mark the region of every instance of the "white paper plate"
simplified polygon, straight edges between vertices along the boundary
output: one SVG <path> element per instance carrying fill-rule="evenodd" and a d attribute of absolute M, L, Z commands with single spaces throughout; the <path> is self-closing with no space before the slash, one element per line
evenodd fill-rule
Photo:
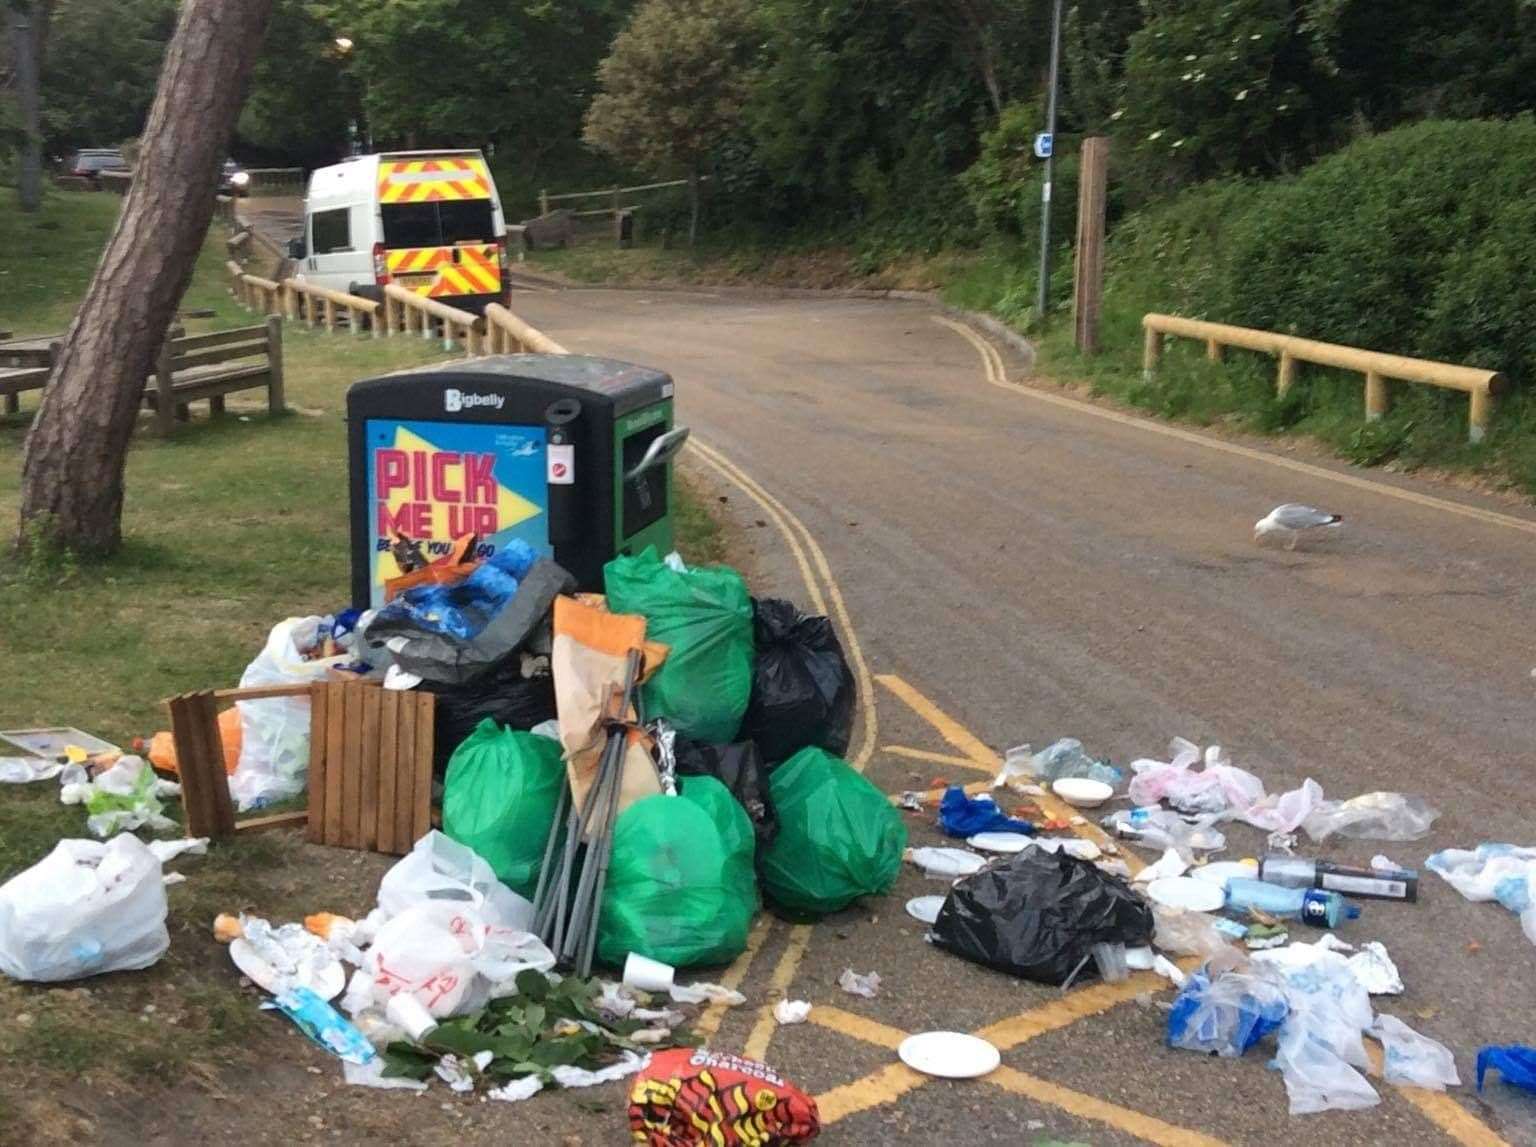
<path fill-rule="evenodd" d="M 1198 912 L 1214 912 L 1224 907 L 1226 897 L 1223 887 L 1215 883 L 1186 876 L 1164 878 L 1152 881 L 1147 887 L 1147 895 L 1152 901 L 1163 906 Z"/>
<path fill-rule="evenodd" d="M 1208 882 L 1218 886 L 1225 890 L 1228 882 L 1235 878 L 1257 878 L 1257 867 L 1243 862 L 1228 861 L 1212 863 L 1190 869 L 1187 875 L 1195 879 Z"/>
<path fill-rule="evenodd" d="M 943 847 L 922 847 L 912 851 L 911 859 L 930 875 L 944 877 L 956 877 L 968 875 L 980 870 L 987 862 L 980 855 L 957 848 Z"/>
<path fill-rule="evenodd" d="M 1018 853 L 1030 844 L 1033 838 L 1025 834 L 1005 831 L 992 831 L 973 835 L 966 841 L 970 846 L 985 851 L 1000 853 Z"/>
<path fill-rule="evenodd" d="M 944 896 L 930 895 L 909 899 L 905 906 L 908 915 L 921 922 L 930 925 L 935 923 L 945 900 Z"/>
<path fill-rule="evenodd" d="M 984 1076 L 1000 1065 L 1000 1054 L 997 1048 L 979 1037 L 956 1032 L 932 1031 L 909 1036 L 898 1047 L 898 1056 L 907 1066 L 921 1073 L 942 1078 L 960 1079 Z"/>

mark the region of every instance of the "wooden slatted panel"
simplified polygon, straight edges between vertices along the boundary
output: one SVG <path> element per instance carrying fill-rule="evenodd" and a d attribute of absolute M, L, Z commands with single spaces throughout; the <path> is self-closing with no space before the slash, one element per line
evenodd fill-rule
<path fill-rule="evenodd" d="M 378 799 L 376 829 L 378 851 L 390 854 L 403 854 L 409 845 L 396 842 L 395 810 L 397 797 L 397 738 L 400 715 L 400 692 L 393 690 L 379 690 L 383 694 L 380 699 L 378 765 Z"/>
<path fill-rule="evenodd" d="M 340 839 L 334 842 L 343 847 L 356 848 L 360 846 L 362 755 L 362 715 L 361 692 L 364 687 L 359 683 L 347 683 L 342 688 L 345 728 L 342 758 L 342 818 Z"/>
<path fill-rule="evenodd" d="M 340 844 L 342 837 L 343 795 L 343 778 L 342 761 L 345 738 L 344 713 L 344 697 L 341 686 L 328 685 L 325 762 L 326 776 L 325 815 L 322 842 L 332 845 Z"/>
<path fill-rule="evenodd" d="M 396 791 L 394 815 L 396 851 L 403 854 L 409 851 L 417 838 L 413 831 L 413 810 L 415 798 L 415 773 L 410 767 L 416 741 L 417 706 L 411 693 L 402 693 L 399 705 L 399 719 L 396 736 Z"/>
<path fill-rule="evenodd" d="M 431 830 L 432 760 L 433 756 L 435 699 L 433 694 L 423 691 L 415 694 L 416 705 L 414 758 L 411 763 L 413 770 L 414 803 L 412 844 Z"/>
<path fill-rule="evenodd" d="M 320 684 L 310 688 L 311 721 L 310 726 L 310 760 L 308 776 L 308 798 L 307 839 L 313 843 L 323 843 L 326 800 L 327 713 L 330 691 L 327 686 Z"/>
<path fill-rule="evenodd" d="M 193 351 L 245 342 L 266 337 L 266 325 L 259 325 L 173 339 L 171 346 L 173 354 L 184 354 Z"/>
<path fill-rule="evenodd" d="M 187 825 L 190 835 L 222 838 L 234 833 L 235 820 L 217 725 L 217 706 L 210 691 L 202 691 L 177 697 L 172 707 L 173 735 L 176 743 Z"/>
<path fill-rule="evenodd" d="M 379 755 L 380 735 L 381 695 L 385 690 L 374 687 L 362 687 L 360 699 L 362 714 L 361 748 L 362 770 L 360 802 L 359 848 L 371 851 L 376 850 L 378 841 L 378 816 L 381 764 Z"/>
<path fill-rule="evenodd" d="M 181 797 L 187 834 L 194 837 L 210 835 L 210 813 L 203 799 L 207 784 L 202 764 L 196 757 L 196 735 L 192 725 L 196 719 L 196 711 L 187 695 L 178 695 L 167 702 L 177 754 L 181 788 Z"/>

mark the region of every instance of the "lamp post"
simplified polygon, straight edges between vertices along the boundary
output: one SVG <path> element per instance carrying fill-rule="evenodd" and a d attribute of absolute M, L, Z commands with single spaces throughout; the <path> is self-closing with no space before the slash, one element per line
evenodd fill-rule
<path fill-rule="evenodd" d="M 1045 157 L 1045 171 L 1042 189 L 1039 277 L 1036 311 L 1042 324 L 1048 311 L 1051 244 L 1051 208 L 1061 31 L 1064 0 L 1055 0 L 1052 25 L 1046 131 L 1050 146 Z"/>

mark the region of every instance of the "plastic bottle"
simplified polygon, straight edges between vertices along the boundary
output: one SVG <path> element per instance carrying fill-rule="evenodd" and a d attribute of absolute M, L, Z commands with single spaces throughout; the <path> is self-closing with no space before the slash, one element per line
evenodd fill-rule
<path fill-rule="evenodd" d="M 1275 917 L 1297 920 L 1316 927 L 1337 928 L 1342 920 L 1359 918 L 1360 910 L 1357 906 L 1349 905 L 1339 893 L 1309 888 L 1287 888 L 1255 879 L 1232 878 L 1227 885 L 1227 908 L 1237 910 L 1254 909 Z"/>
<path fill-rule="evenodd" d="M 1346 866 L 1329 861 L 1286 856 L 1267 856 L 1261 862 L 1258 875 L 1261 880 L 1289 888 L 1317 888 L 1365 898 L 1417 902 L 1418 873 L 1412 870 L 1400 869 L 1365 869 Z"/>

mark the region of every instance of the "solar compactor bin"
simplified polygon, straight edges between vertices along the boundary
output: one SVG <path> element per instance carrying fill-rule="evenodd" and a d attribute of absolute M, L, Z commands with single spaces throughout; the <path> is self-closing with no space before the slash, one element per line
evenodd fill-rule
<path fill-rule="evenodd" d="M 347 394 L 351 488 L 352 598 L 359 607 L 379 606 L 385 600 L 385 582 L 401 573 L 396 555 L 406 546 L 431 561 L 447 556 L 457 540 L 475 534 L 477 556 L 486 557 L 516 537 L 554 558 L 575 576 L 582 590 L 602 591 L 602 566 L 614 556 L 654 545 L 664 554 L 673 547 L 672 462 L 689 434 L 686 427 L 674 427 L 673 381 L 659 370 L 611 360 L 570 355 L 503 355 L 403 371 L 353 384 Z"/>

